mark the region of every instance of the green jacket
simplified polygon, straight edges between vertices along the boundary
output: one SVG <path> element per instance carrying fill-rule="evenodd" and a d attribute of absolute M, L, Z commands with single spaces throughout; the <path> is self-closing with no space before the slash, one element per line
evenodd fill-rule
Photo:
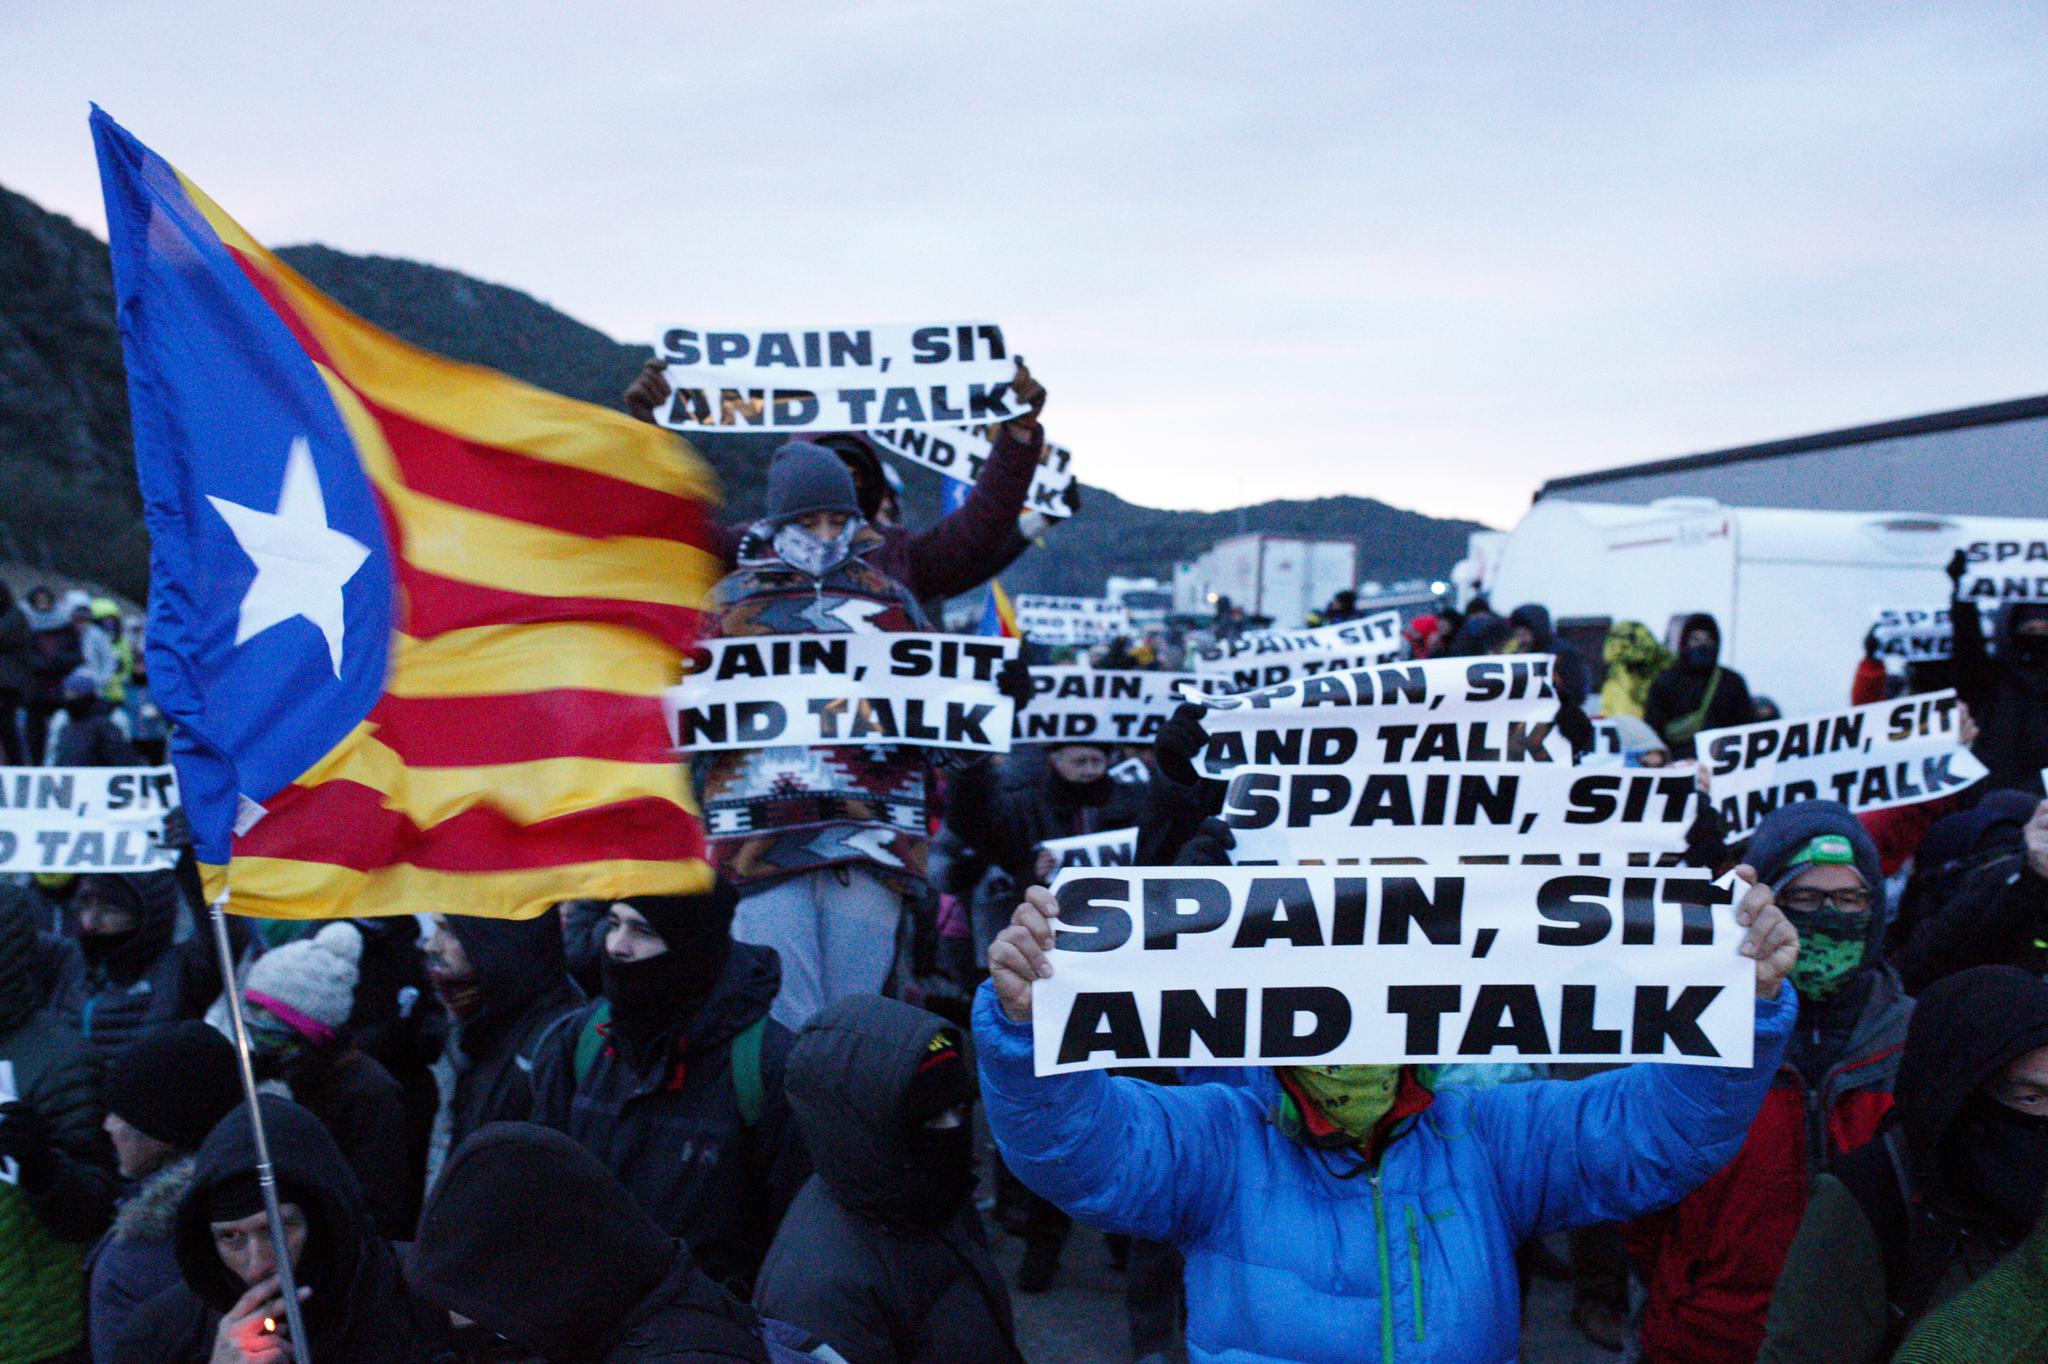
<path fill-rule="evenodd" d="M 1896 1364 L 2027 1364 L 2048 1358 L 2048 1217 L 2044 1217 L 2025 1242 L 1967 1289 L 1925 1315 L 1893 1357 Z"/>

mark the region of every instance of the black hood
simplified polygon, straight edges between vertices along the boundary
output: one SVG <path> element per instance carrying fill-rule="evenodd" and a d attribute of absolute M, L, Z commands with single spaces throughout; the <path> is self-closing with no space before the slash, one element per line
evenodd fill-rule
<path fill-rule="evenodd" d="M 558 988 L 568 979 L 561 916 L 552 906 L 542 914 L 524 921 L 451 914 L 445 919 L 449 929 L 460 942 L 472 970 L 484 992 L 486 1011 L 504 1015 L 516 1014 L 532 1001 Z"/>
<path fill-rule="evenodd" d="M 179 897 L 174 872 L 161 871 L 136 874 L 98 874 L 81 877 L 72 904 L 88 898 L 129 906 L 137 915 L 138 928 L 132 937 L 107 958 L 105 965 L 110 976 L 124 985 L 140 978 L 161 953 L 172 947 L 176 932 Z"/>
<path fill-rule="evenodd" d="M 2000 659 L 2014 660 L 2014 643 L 2019 626 L 2027 620 L 2048 618 L 2048 602 L 2013 600 L 2002 603 L 1998 610 L 1995 625 L 1995 643 Z"/>
<path fill-rule="evenodd" d="M 2031 794 L 2015 790 L 1987 791 L 1971 808 L 1952 813 L 1932 822 L 1915 853 L 1915 873 L 1939 871 L 1947 865 L 1989 853 L 2008 853 L 2021 846 L 2022 831 L 2040 802 Z"/>
<path fill-rule="evenodd" d="M 1684 661 L 1684 638 L 1697 629 L 1709 632 L 1713 638 L 1715 657 L 1713 666 L 1717 666 L 1723 638 L 1717 620 L 1710 613 L 1694 613 L 1684 619 L 1679 633 L 1677 653 L 1680 661 L 1676 666 L 1687 667 Z"/>
<path fill-rule="evenodd" d="M 1534 638 L 1534 646 L 1536 652 L 1551 652 L 1555 646 L 1555 634 L 1550 613 L 1545 606 L 1535 603 L 1528 603 L 1516 608 L 1509 616 L 1509 625 L 1528 629 Z"/>
<path fill-rule="evenodd" d="M 594 1359 L 621 1323 L 678 1269 L 685 1269 L 715 1295 L 716 1289 L 587 1148 L 563 1134 L 531 1124 L 503 1122 L 482 1126 L 451 1154 L 423 1209 L 407 1275 L 415 1293 L 553 1361 Z"/>
<path fill-rule="evenodd" d="M 299 1203 L 308 1221 L 308 1245 L 300 1267 L 319 1265 L 309 1281 L 321 1306 L 320 1319 L 346 1318 L 364 1285 L 391 1257 L 390 1249 L 377 1235 L 359 1181 L 326 1128 L 308 1110 L 280 1097 L 265 1095 L 260 1099 L 271 1158 L 283 1201 Z M 257 1164 L 247 1103 L 230 1112 L 208 1135 L 198 1153 L 193 1185 L 178 1209 L 174 1248 L 185 1283 L 213 1311 L 225 1313 L 246 1288 L 222 1263 L 212 1245 L 208 1198 L 217 1187 L 252 1176 Z"/>
<path fill-rule="evenodd" d="M 918 1174 L 909 1150 L 906 1097 L 935 1033 L 952 1028 L 944 1019 L 906 1003 L 877 996 L 853 996 L 842 999 L 815 1016 L 793 1044 L 787 1064 L 786 1091 L 817 1173 L 841 1206 L 885 1223 L 913 1223 L 917 1206 L 909 1187 Z"/>
<path fill-rule="evenodd" d="M 1505 643 L 1512 629 L 1503 618 L 1489 614 L 1474 614 L 1466 619 L 1457 629 L 1444 649 L 1444 657 L 1479 657 L 1493 654 Z"/>
<path fill-rule="evenodd" d="M 28 889 L 0 882 L 0 1036 L 11 1032 L 32 1017 L 39 1005 L 41 993 L 36 983 L 36 964 L 40 949 L 35 897 Z"/>
<path fill-rule="evenodd" d="M 1945 1135 L 1971 1095 L 2021 1055 L 2048 1044 L 2048 983 L 2022 969 L 2002 965 L 1975 967 L 1937 981 L 1918 996 L 1894 1088 L 1894 1097 L 1914 1164 L 1923 1179 L 1934 1175 Z"/>

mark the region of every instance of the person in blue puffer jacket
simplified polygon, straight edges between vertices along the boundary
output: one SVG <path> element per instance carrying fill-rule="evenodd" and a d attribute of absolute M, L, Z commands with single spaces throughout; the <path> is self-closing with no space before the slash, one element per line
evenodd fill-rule
<path fill-rule="evenodd" d="M 1765 885 L 1753 885 L 1736 911 L 1757 976 L 1756 1039 L 1750 1069 L 1642 1064 L 1583 1080 L 1430 1093 L 1411 1066 L 1307 1066 L 1255 1072 L 1252 1084 L 1167 1088 L 1097 1072 L 1033 1076 L 1030 982 L 1051 975 L 1053 896 L 1035 886 L 990 950 L 991 979 L 976 998 L 974 1019 L 987 1117 L 1004 1160 L 1025 1184 L 1088 1225 L 1175 1244 L 1186 1256 L 1189 1355 L 1195 1364 L 1514 1360 L 1518 1352 L 1520 1303 L 1514 1250 L 1529 1237 L 1576 1226 L 1626 1220 L 1678 1201 L 1736 1154 L 1776 1072 L 1798 1008 L 1794 992 L 1781 988 L 1798 954 L 1798 938 Z"/>

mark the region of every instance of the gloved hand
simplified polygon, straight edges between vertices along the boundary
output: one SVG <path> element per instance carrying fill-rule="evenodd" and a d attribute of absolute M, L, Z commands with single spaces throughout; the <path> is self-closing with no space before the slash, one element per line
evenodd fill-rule
<path fill-rule="evenodd" d="M 1955 588 L 1959 589 L 1962 582 L 1968 571 L 1968 557 L 1965 551 L 1957 549 L 1946 567 L 1945 571 Z"/>
<path fill-rule="evenodd" d="M 1174 859 L 1175 866 L 1231 866 L 1229 854 L 1235 847 L 1234 833 L 1220 818 L 1212 816 L 1203 820 L 1192 837 L 1181 846 Z"/>
<path fill-rule="evenodd" d="M 1206 708 L 1183 701 L 1164 723 L 1154 740 L 1154 751 L 1159 771 L 1170 780 L 1182 785 L 1193 785 L 1202 779 L 1193 766 L 1193 762 L 1206 746 L 1210 737 L 1200 722 Z"/>
<path fill-rule="evenodd" d="M 32 1192 L 47 1186 L 55 1173 L 56 1159 L 50 1143 L 50 1126 L 39 1112 L 25 1102 L 17 1100 L 0 1105 L 0 1156 L 10 1157 L 17 1162 L 21 1187 Z"/>
<path fill-rule="evenodd" d="M 996 687 L 999 693 L 1013 700 L 1016 711 L 1023 711 L 1036 694 L 1029 665 L 1019 656 L 1006 661 L 998 672 Z"/>
<path fill-rule="evenodd" d="M 1591 752 L 1595 744 L 1595 732 L 1591 721 L 1580 706 L 1572 704 L 1561 704 L 1555 722 L 1558 729 L 1568 740 L 1576 758 Z"/>

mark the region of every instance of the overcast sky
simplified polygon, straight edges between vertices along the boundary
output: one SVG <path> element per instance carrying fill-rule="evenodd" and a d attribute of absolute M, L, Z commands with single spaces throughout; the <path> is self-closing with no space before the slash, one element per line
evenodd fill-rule
<path fill-rule="evenodd" d="M 1508 525 L 1551 475 L 2048 391 L 2048 8 L 2039 5 L 1523 4 L 896 2 L 599 4 L 356 0 L 337 6 L 0 1 L 0 183 L 104 233 L 85 113 L 95 99 L 264 239 L 418 258 L 519 287 L 622 339 L 647 340 L 661 321 L 792 324 L 995 318 L 1052 390 L 1048 423 L 1087 480 L 1149 505 L 1204 508 L 1342 492 Z"/>

